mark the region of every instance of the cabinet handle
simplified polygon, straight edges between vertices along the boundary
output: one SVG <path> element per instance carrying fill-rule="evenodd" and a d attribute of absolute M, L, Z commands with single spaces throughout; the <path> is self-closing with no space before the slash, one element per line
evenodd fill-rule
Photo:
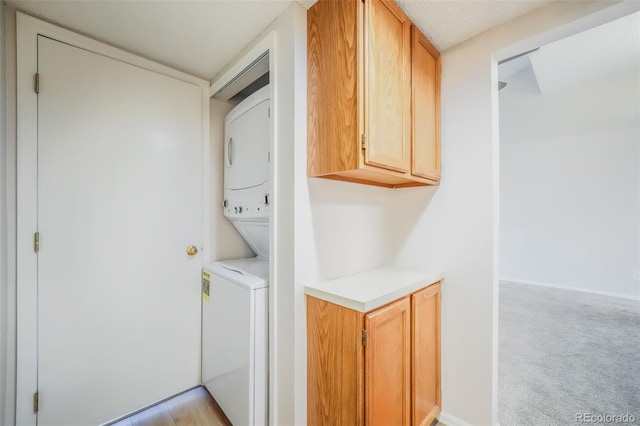
<path fill-rule="evenodd" d="M 232 157 L 233 139 L 231 138 L 229 138 L 228 143 L 228 147 L 227 153 L 229 165 L 232 165 Z"/>

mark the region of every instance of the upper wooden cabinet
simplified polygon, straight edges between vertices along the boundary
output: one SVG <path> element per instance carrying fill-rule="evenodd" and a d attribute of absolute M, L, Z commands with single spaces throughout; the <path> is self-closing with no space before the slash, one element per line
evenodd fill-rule
<path fill-rule="evenodd" d="M 439 54 L 415 27 L 395 2 L 386 0 L 319 0 L 308 12 L 308 175 L 390 187 L 415 186 L 439 183 L 440 158 L 439 139 L 439 95 L 440 79 Z"/>
<path fill-rule="evenodd" d="M 410 139 L 410 110 L 411 104 L 410 93 L 407 89 L 411 80 L 410 21 L 398 6 L 394 3 L 377 0 L 369 0 L 364 4 L 365 20 L 365 46 L 367 46 L 365 54 L 364 80 L 365 90 L 364 94 L 365 106 L 364 130 L 365 139 L 364 160 L 365 164 L 381 168 L 403 172 L 409 171 L 411 163 Z"/>
<path fill-rule="evenodd" d="M 412 155 L 411 171 L 414 176 L 439 182 L 440 177 L 440 57 L 439 53 L 422 33 L 414 26 L 412 30 Z"/>

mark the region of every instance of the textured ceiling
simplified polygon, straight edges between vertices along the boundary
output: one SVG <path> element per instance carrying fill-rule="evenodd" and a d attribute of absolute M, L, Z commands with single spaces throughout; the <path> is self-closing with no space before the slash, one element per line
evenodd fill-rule
<path fill-rule="evenodd" d="M 202 0 L 198 1 L 180 0 L 7 0 L 7 3 L 25 12 L 153 60 L 210 80 L 240 51 L 291 4 L 294 0 Z M 524 14 L 551 1 L 507 0 L 488 1 L 482 0 L 401 0 L 400 4 L 409 16 L 433 43 L 441 51 L 511 19 Z M 311 6 L 315 0 L 297 0 L 305 7 Z"/>
<path fill-rule="evenodd" d="M 49 21 L 172 67 L 209 80 L 287 8 L 294 1 L 290 0 L 226 0 L 204 1 L 173 0 L 167 1 L 145 0 L 67 0 L 63 1 L 47 0 L 8 0 L 7 3 L 29 14 Z"/>
<path fill-rule="evenodd" d="M 492 28 L 530 12 L 554 0 L 497 0 L 491 1 L 477 0 L 400 0 L 398 2 L 405 12 L 438 50 L 443 51 Z"/>

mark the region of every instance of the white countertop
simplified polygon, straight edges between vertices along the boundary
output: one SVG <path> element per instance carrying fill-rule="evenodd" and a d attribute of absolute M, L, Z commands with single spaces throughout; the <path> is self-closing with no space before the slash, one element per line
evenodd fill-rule
<path fill-rule="evenodd" d="M 368 312 L 420 289 L 442 280 L 445 275 L 441 272 L 433 272 L 390 266 L 342 277 L 305 286 L 305 294 L 361 312 Z"/>

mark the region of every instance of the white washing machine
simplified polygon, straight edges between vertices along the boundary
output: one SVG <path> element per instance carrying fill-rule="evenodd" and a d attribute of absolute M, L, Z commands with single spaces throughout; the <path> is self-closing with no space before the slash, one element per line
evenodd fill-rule
<path fill-rule="evenodd" d="M 202 371 L 203 383 L 220 406 L 233 425 L 238 426 L 268 424 L 268 405 L 267 401 L 268 387 L 267 373 L 268 369 L 268 284 L 269 266 L 268 261 L 256 258 L 251 258 L 212 263 L 203 268 L 203 295 L 202 306 L 203 334 L 202 344 L 203 358 Z"/>
<path fill-rule="evenodd" d="M 269 85 L 252 94 L 236 106 L 225 118 L 224 173 L 224 213 L 255 253 L 257 257 L 212 263 L 203 268 L 202 331 L 202 381 L 234 426 L 268 425 L 268 318 L 269 234 L 270 196 L 269 192 L 270 156 L 270 112 Z"/>

